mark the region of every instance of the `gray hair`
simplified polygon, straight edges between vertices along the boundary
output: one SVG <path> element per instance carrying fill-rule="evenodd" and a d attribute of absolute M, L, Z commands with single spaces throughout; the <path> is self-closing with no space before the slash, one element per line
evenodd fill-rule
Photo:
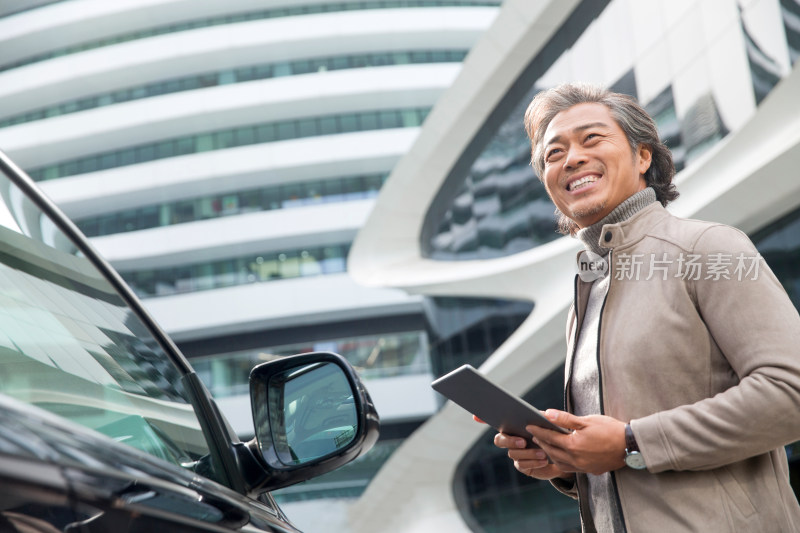
<path fill-rule="evenodd" d="M 652 162 L 644 176 L 647 185 L 655 190 L 657 200 L 664 206 L 678 197 L 679 193 L 672 182 L 675 170 L 671 152 L 661 141 L 654 121 L 632 96 L 619 93 L 615 93 L 597 85 L 582 83 L 574 83 L 561 85 L 538 93 L 527 108 L 524 119 L 525 129 L 531 141 L 532 156 L 530 162 L 541 181 L 544 171 L 544 134 L 551 121 L 560 112 L 582 103 L 598 103 L 606 106 L 615 120 L 624 132 L 634 154 L 641 145 L 647 145 L 652 151 Z M 560 216 L 559 228 L 562 233 L 574 233 L 578 227 L 564 215 L 557 211 Z"/>

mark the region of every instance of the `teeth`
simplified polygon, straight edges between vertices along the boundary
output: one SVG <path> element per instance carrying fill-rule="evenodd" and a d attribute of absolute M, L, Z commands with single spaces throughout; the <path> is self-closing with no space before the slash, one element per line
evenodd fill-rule
<path fill-rule="evenodd" d="M 570 184 L 569 191 L 573 191 L 577 190 L 590 183 L 593 183 L 599 179 L 595 176 L 586 176 Z"/>

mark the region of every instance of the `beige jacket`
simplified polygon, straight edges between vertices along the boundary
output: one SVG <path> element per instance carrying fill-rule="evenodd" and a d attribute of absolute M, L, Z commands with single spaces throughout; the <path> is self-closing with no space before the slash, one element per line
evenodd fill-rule
<path fill-rule="evenodd" d="M 784 445 L 800 439 L 800 316 L 783 289 L 747 237 L 738 230 L 719 224 L 676 218 L 655 202 L 622 223 L 605 225 L 600 238 L 601 245 L 610 248 L 611 281 L 601 314 L 598 348 L 602 413 L 630 422 L 648 470 L 619 469 L 613 475 L 627 532 L 800 532 L 800 508 L 790 486 Z M 575 344 L 591 286 L 576 277 L 575 303 L 568 322 L 565 396 L 568 408 L 570 377 Z M 594 531 L 586 502 L 580 497 L 585 531 Z M 585 496 L 585 476 L 578 476 L 578 492 Z"/>

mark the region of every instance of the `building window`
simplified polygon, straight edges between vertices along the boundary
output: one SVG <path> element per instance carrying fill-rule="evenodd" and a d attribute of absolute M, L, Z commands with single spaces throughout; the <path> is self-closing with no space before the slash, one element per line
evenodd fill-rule
<path fill-rule="evenodd" d="M 238 23 L 248 21 L 327 12 L 366 9 L 459 6 L 487 6 L 498 7 L 502 0 L 490 0 L 467 2 L 455 0 L 438 0 L 427 2 L 407 1 L 376 1 L 370 2 L 356 1 L 264 10 L 245 14 L 238 14 L 202 19 L 179 24 L 172 24 L 77 44 L 28 57 L 9 63 L 0 65 L 0 72 L 54 58 L 121 43 L 171 33 L 186 31 L 199 28 Z"/>
<path fill-rule="evenodd" d="M 280 75 L 296 75 L 311 72 L 356 68 L 377 65 L 395 65 L 408 62 L 402 59 L 408 54 L 401 52 L 385 52 L 320 58 L 281 63 L 281 68 L 273 64 L 259 65 L 241 68 L 234 71 L 229 70 L 155 82 L 140 87 L 100 94 L 54 105 L 38 110 L 23 113 L 0 120 L 0 128 L 113 104 L 178 92 L 226 84 L 237 83 L 270 78 Z M 414 63 L 449 62 L 460 62 L 466 56 L 467 50 L 414 51 Z"/>
<path fill-rule="evenodd" d="M 300 124 L 304 124 L 304 132 L 311 136 L 322 135 L 322 119 L 335 119 L 338 127 L 336 133 L 366 130 L 360 121 L 361 115 L 374 116 L 375 111 L 368 111 L 361 113 L 351 113 L 310 119 L 288 120 L 266 124 L 254 125 L 150 143 L 137 146 L 134 155 L 135 163 L 143 163 L 177 155 L 173 147 L 168 150 L 171 155 L 164 155 L 167 150 L 158 149 L 169 144 L 179 143 L 187 149 L 191 143 L 194 153 L 229 148 L 250 144 L 255 138 L 244 131 L 250 129 L 258 134 L 258 142 L 271 142 L 263 139 L 274 135 L 273 141 L 289 140 L 301 137 Z M 55 175 L 62 177 L 128 165 L 119 156 L 130 149 L 119 150 L 91 155 L 68 161 L 28 170 L 28 174 L 38 182 Z M 380 111 L 381 119 L 377 129 L 417 126 L 421 125 L 428 113 L 427 107 L 401 110 Z M 101 160 L 110 162 L 112 166 L 102 167 Z"/>
<path fill-rule="evenodd" d="M 351 244 L 345 243 L 332 246 L 291 250 L 230 258 L 207 262 L 153 269 L 144 269 L 133 271 L 121 271 L 120 274 L 139 297 L 146 298 L 209 290 L 224 287 L 285 279 L 346 272 L 346 259 Z M 110 226 L 120 228 L 115 223 Z"/>
<path fill-rule="evenodd" d="M 387 172 L 363 176 L 331 178 L 323 181 L 318 180 L 287 185 L 278 185 L 237 192 L 227 192 L 155 205 L 148 205 L 118 213 L 110 213 L 74 220 L 77 225 L 87 237 L 93 237 L 183 223 L 206 219 L 223 217 L 258 211 L 298 207 L 314 203 L 347 201 L 374 198 L 387 177 Z M 348 194 L 341 194 L 345 188 Z"/>
<path fill-rule="evenodd" d="M 249 374 L 253 366 L 276 358 L 294 354 L 318 351 L 330 351 L 340 354 L 352 364 L 362 379 L 367 380 L 406 375 L 431 374 L 431 369 L 427 335 L 422 331 L 412 331 L 333 339 L 304 343 L 265 347 L 192 359 L 192 364 L 214 396 L 218 398 L 245 394 L 249 394 Z"/>

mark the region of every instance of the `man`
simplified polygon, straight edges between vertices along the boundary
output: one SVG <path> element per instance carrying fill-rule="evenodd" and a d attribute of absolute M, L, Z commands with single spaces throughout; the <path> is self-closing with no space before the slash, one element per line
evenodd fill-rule
<path fill-rule="evenodd" d="M 566 435 L 529 425 L 528 429 L 541 449 L 526 449 L 523 438 L 498 433 L 494 444 L 505 449 L 519 471 L 535 478 L 551 480 L 555 487 L 579 500 L 584 531 L 672 532 L 681 531 L 744 532 L 800 532 L 800 507 L 790 486 L 784 445 L 800 439 L 800 317 L 777 280 L 744 233 L 723 225 L 674 217 L 663 208 L 678 195 L 672 182 L 674 170 L 669 150 L 660 142 L 654 122 L 632 98 L 587 85 L 562 85 L 537 95 L 526 112 L 525 126 L 532 143 L 532 163 L 560 215 L 559 228 L 584 242 L 583 264 L 592 263 L 591 276 L 575 276 L 575 301 L 568 318 L 565 393 L 566 411 L 547 410 L 547 417 L 573 433 Z"/>

